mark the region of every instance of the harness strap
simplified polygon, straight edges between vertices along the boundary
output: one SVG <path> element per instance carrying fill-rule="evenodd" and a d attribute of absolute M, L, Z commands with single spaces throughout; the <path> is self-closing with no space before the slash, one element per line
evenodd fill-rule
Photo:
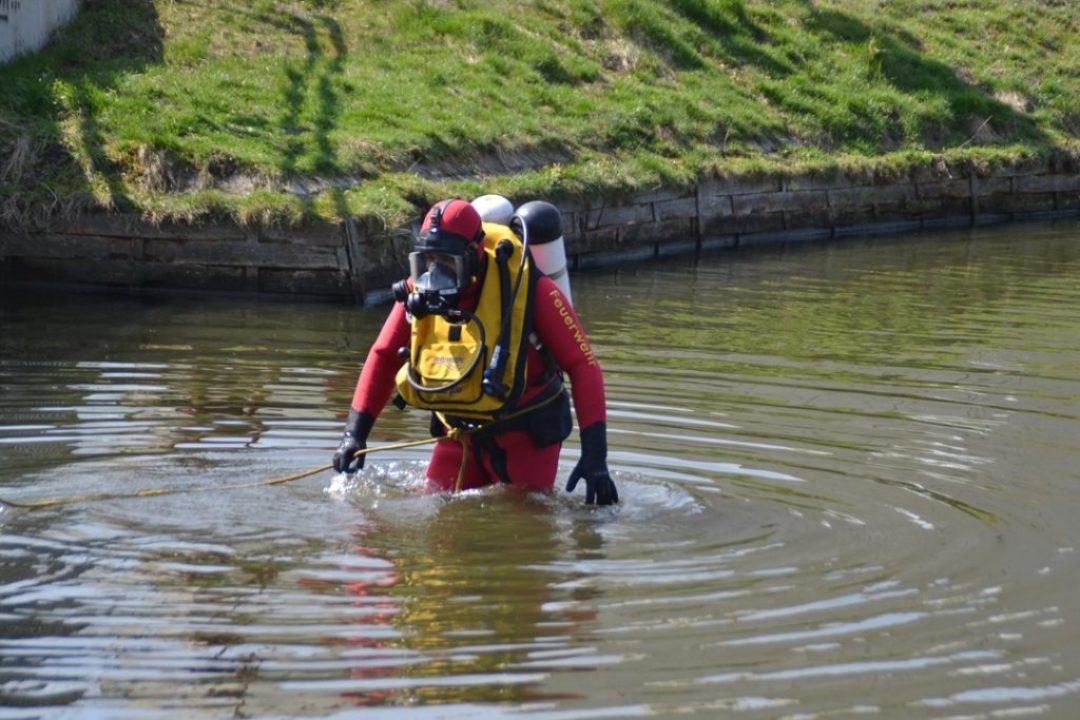
<path fill-rule="evenodd" d="M 437 410 L 432 411 L 444 428 L 465 430 L 471 433 L 493 430 L 507 424 L 511 421 L 519 419 L 558 400 L 564 389 L 561 376 L 555 375 L 545 380 L 548 386 L 544 390 L 540 400 L 534 402 L 525 407 L 486 421 L 477 420 L 445 413 Z"/>
<path fill-rule="evenodd" d="M 490 460 L 492 469 L 502 484 L 511 484 L 511 479 L 507 464 L 507 452 L 496 443 L 495 436 L 489 434 L 472 437 L 472 444 L 477 464 L 482 467 L 485 455 Z"/>
<path fill-rule="evenodd" d="M 561 386 L 558 391 L 529 406 L 497 419 L 473 426 L 454 426 L 451 419 L 441 412 L 433 410 L 433 414 L 443 426 L 446 438 L 459 442 L 462 446 L 462 457 L 454 492 L 460 492 L 464 479 L 466 465 L 471 451 L 475 454 L 477 464 L 482 466 L 482 456 L 485 451 L 492 459 L 492 467 L 502 483 L 510 484 L 511 480 L 509 476 L 505 451 L 495 443 L 495 431 L 510 422 L 547 406 L 559 398 L 562 392 Z"/>

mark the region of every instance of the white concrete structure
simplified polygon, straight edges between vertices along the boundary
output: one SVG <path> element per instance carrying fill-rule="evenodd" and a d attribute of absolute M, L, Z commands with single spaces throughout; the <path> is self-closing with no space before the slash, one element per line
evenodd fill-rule
<path fill-rule="evenodd" d="M 55 30 L 73 18 L 78 10 L 82 0 L 0 0 L 0 65 L 7 62 L 22 54 L 35 51 L 44 46 Z"/>

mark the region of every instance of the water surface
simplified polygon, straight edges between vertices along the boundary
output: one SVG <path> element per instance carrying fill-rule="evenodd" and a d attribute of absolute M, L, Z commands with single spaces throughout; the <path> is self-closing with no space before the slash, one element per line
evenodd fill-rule
<path fill-rule="evenodd" d="M 24 501 L 166 488 L 172 495 L 78 502 L 34 511 L 0 505 L 0 718 L 428 718 L 784 717 L 1072 718 L 1080 704 L 1080 529 L 1080 224 L 1071 222 L 721 253 L 577 274 L 574 299 L 604 365 L 609 396 L 610 460 L 624 503 L 616 509 L 585 508 L 581 495 L 521 496 L 496 488 L 445 499 L 420 492 L 426 447 L 372 454 L 364 473 L 352 479 L 325 472 L 277 486 L 254 485 L 326 464 L 338 439 L 359 366 L 386 309 L 193 297 L 108 297 L 61 292 L 2 296 L 0 349 L 0 498 Z M 372 433 L 372 445 L 424 438 L 426 417 L 389 408 Z M 563 452 L 564 477 L 578 456 L 574 441 Z"/>

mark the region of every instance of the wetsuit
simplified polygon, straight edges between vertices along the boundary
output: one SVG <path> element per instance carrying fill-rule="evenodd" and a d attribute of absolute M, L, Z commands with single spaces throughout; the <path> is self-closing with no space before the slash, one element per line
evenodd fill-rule
<path fill-rule="evenodd" d="M 574 407 L 581 430 L 607 420 L 602 370 L 575 312 L 552 280 L 541 275 L 536 282 L 533 301 L 532 330 L 544 351 L 539 350 L 529 342 L 526 387 L 517 406 L 525 409 L 550 386 L 550 369 L 542 353 L 546 352 L 569 378 Z M 508 480 L 513 486 L 531 490 L 549 490 L 556 479 L 561 440 L 539 448 L 532 433 L 521 429 L 509 429 L 490 438 L 501 452 L 468 452 L 460 441 L 446 438 L 437 441 L 426 473 L 430 490 L 447 491 L 454 489 L 463 470 L 461 490 Z M 411 327 L 403 303 L 397 302 L 393 307 L 368 355 L 360 374 L 351 404 L 353 410 L 377 418 L 395 391 L 395 375 L 405 361 L 399 354 L 399 349 L 409 344 Z M 474 311 L 478 301 L 480 282 L 462 294 L 461 308 Z"/>

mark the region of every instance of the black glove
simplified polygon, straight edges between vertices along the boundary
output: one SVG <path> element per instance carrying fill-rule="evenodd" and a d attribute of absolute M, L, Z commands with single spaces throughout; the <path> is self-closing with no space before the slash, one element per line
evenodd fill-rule
<path fill-rule="evenodd" d="M 370 415 L 350 409 L 347 419 L 345 432 L 333 457 L 333 468 L 340 473 L 350 473 L 363 469 L 366 453 L 355 454 L 360 450 L 366 449 L 366 440 L 374 423 L 374 418 Z"/>
<path fill-rule="evenodd" d="M 594 504 L 604 506 L 619 502 L 617 488 L 610 475 L 606 464 L 607 448 L 605 422 L 596 422 L 580 432 L 582 452 L 581 457 L 569 477 L 566 487 L 566 492 L 573 492 L 579 480 L 583 478 L 586 484 L 586 504 Z"/>

